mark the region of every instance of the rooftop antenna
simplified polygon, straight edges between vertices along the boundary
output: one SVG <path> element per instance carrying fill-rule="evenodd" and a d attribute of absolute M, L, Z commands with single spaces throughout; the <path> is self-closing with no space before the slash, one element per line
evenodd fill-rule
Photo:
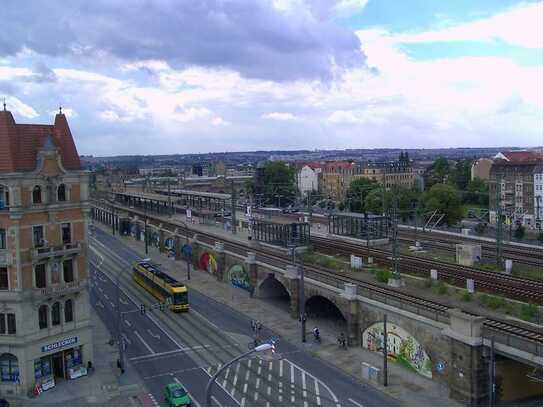
<path fill-rule="evenodd" d="M 62 114 L 62 107 L 60 103 L 59 106 L 59 114 Z"/>
<path fill-rule="evenodd" d="M 6 99 L 4 96 L 3 101 L 3 110 L 6 111 Z"/>

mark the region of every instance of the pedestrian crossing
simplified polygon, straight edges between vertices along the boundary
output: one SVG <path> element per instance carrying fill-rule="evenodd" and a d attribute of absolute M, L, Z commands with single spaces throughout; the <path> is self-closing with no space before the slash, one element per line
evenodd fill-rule
<path fill-rule="evenodd" d="M 340 403 L 334 393 L 321 381 L 317 378 L 287 359 L 265 360 L 256 357 L 243 360 L 228 367 L 220 374 L 215 382 L 243 407 L 255 406 L 272 407 L 279 405 L 284 406 L 296 406 L 341 407 Z M 222 366 L 210 366 L 205 369 L 211 377 Z"/>

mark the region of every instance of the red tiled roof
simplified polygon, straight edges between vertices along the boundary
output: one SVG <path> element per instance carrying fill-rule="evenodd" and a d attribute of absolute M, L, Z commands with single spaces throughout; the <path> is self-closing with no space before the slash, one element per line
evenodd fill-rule
<path fill-rule="evenodd" d="M 534 162 L 543 160 L 543 153 L 536 152 L 532 151 L 509 151 L 500 153 L 505 157 L 507 161 L 512 162 Z"/>
<path fill-rule="evenodd" d="M 78 153 L 69 128 L 68 123 L 64 114 L 56 114 L 54 125 L 28 124 L 16 124 L 10 111 L 0 111 L 0 172 L 32 171 L 36 168 L 37 162 L 37 153 L 43 146 L 50 135 L 55 145 L 59 150 L 63 167 L 68 170 L 80 170 L 81 166 Z"/>

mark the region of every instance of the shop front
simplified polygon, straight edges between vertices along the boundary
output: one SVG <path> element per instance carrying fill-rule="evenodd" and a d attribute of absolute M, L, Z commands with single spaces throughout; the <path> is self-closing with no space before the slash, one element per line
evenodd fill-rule
<path fill-rule="evenodd" d="M 87 370 L 83 363 L 83 346 L 78 344 L 78 336 L 74 336 L 42 346 L 41 349 L 44 356 L 34 360 L 34 373 L 35 383 L 44 391 L 54 387 L 59 381 L 76 379 L 87 374 Z"/>

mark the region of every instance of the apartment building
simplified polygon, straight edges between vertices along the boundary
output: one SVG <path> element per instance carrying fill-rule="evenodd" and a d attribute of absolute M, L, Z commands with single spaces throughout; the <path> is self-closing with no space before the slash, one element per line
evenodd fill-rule
<path fill-rule="evenodd" d="M 322 166 L 317 163 L 305 163 L 302 167 L 298 169 L 296 175 L 297 179 L 297 183 L 298 189 L 302 197 L 307 197 L 309 193 L 315 192 L 319 192 L 320 181 L 322 173 Z"/>
<path fill-rule="evenodd" d="M 499 203 L 504 217 L 515 224 L 520 224 L 532 228 L 541 228 L 541 220 L 543 216 L 541 205 L 543 205 L 543 154 L 530 151 L 501 152 L 495 156 L 490 170 L 489 181 L 489 215 L 491 223 L 496 224 L 497 204 Z"/>
<path fill-rule="evenodd" d="M 5 106 L 0 113 L 0 357 L 0 393 L 5 394 L 25 394 L 39 384 L 45 389 L 53 387 L 60 380 L 67 380 L 86 374 L 85 366 L 93 357 L 89 299 L 87 290 L 88 272 L 87 255 L 88 173 L 81 170 L 79 158 L 65 115 L 60 111 L 56 116 L 53 125 L 17 124 Z"/>
<path fill-rule="evenodd" d="M 357 171 L 357 167 L 355 163 L 342 161 L 335 161 L 331 162 L 327 162 L 323 167 L 321 181 L 321 191 L 322 195 L 336 201 L 343 201 L 346 197 L 347 191 L 353 178 L 354 173 Z"/>

